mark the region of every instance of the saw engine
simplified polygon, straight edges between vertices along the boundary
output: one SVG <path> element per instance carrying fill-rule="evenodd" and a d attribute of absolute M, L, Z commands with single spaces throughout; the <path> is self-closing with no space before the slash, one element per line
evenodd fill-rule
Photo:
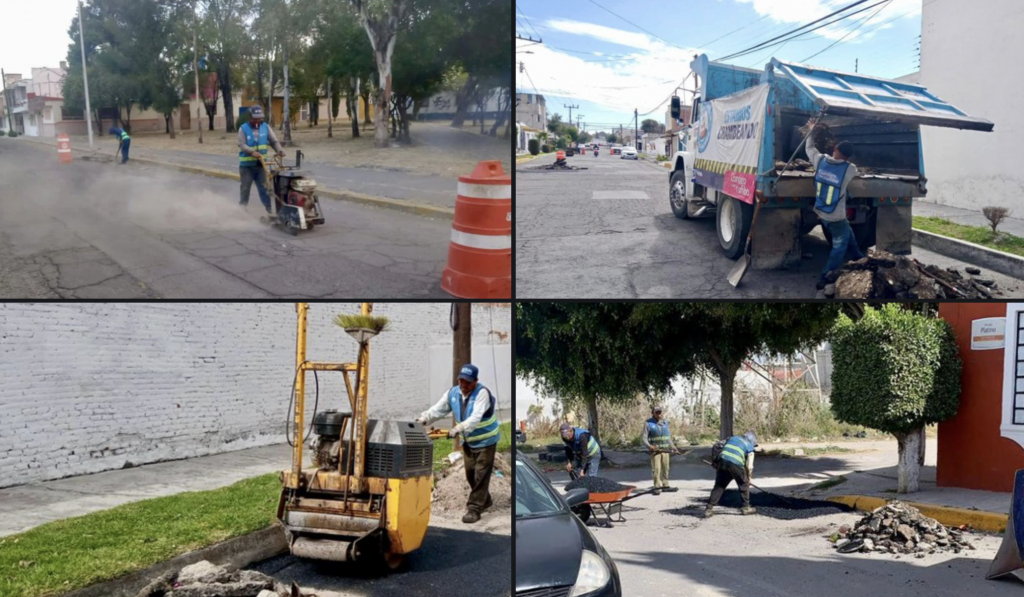
<path fill-rule="evenodd" d="M 318 198 L 315 193 L 318 187 L 317 181 L 309 177 L 311 173 L 300 169 L 303 155 L 299 150 L 296 154 L 296 163 L 295 167 L 271 164 L 273 183 L 273 193 L 276 204 L 277 219 L 270 222 L 295 235 L 301 230 L 309 230 L 326 222 Z"/>
<path fill-rule="evenodd" d="M 432 474 L 433 448 L 432 443 L 422 427 L 411 422 L 368 419 L 367 424 L 367 446 L 366 473 L 368 477 L 387 478 L 407 478 Z M 342 439 L 350 414 L 331 410 L 318 413 L 314 416 L 313 429 L 317 436 L 312 445 L 314 466 L 321 470 L 344 471 L 346 464 L 351 474 L 354 458 L 348 458 L 348 442 Z"/>

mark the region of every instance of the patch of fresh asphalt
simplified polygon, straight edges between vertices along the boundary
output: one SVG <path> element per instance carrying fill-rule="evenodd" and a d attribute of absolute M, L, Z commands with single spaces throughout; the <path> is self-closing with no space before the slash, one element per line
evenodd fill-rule
<path fill-rule="evenodd" d="M 824 513 L 807 519 L 783 520 L 761 515 L 743 516 L 735 508 L 719 507 L 711 520 L 699 518 L 714 483 L 714 471 L 705 465 L 673 462 L 669 481 L 679 492 L 641 496 L 622 505 L 625 522 L 591 530 L 617 563 L 625 596 L 676 597 L 683 594 L 704 597 L 820 597 L 824 596 L 863 597 L 898 595 L 902 597 L 1006 597 L 1012 583 L 985 581 L 984 576 L 1002 538 L 972 533 L 970 539 L 977 549 L 959 554 L 933 554 L 921 559 L 874 554 L 837 555 L 826 538 L 841 525 L 855 523 L 862 515 L 855 513 Z M 847 457 L 841 456 L 762 464 L 754 482 L 760 485 L 799 484 L 816 469 L 831 470 Z M 601 474 L 617 482 L 645 488 L 651 485 L 649 467 L 617 469 L 603 468 Z M 548 473 L 559 492 L 569 479 L 563 469 Z"/>
<path fill-rule="evenodd" d="M 59 165 L 52 149 L 15 139 L 1 139 L 0 144 L 0 250 L 4 266 L 0 271 L 0 298 L 178 298 L 217 299 L 294 297 L 317 298 L 443 298 L 439 282 L 447 257 L 451 222 L 339 201 L 322 200 L 327 224 L 295 237 L 257 222 L 262 209 L 255 188 L 247 211 L 237 206 L 238 183 L 138 165 L 118 166 L 108 163 L 78 161 L 69 165 Z"/>
<path fill-rule="evenodd" d="M 568 159 L 570 165 L 588 169 L 568 172 L 532 170 L 554 160 L 549 156 L 516 167 L 516 294 L 519 299 L 580 298 L 796 299 L 821 298 L 814 286 L 830 250 L 819 230 L 803 238 L 803 251 L 808 258 L 789 270 L 749 271 L 738 289 L 731 287 L 726 277 L 737 263 L 725 257 L 720 250 L 713 216 L 684 221 L 676 219 L 670 210 L 668 196 L 669 171 L 645 161 L 634 162 L 602 154 L 596 158 L 589 154 Z M 995 280 L 1007 298 L 1024 296 L 1024 282 L 986 270 L 984 276 Z M 913 256 L 923 263 L 963 269 L 968 264 L 915 247 Z"/>
<path fill-rule="evenodd" d="M 399 571 L 383 576 L 373 574 L 364 566 L 341 563 L 324 563 L 297 559 L 287 554 L 255 564 L 249 568 L 271 575 L 289 585 L 294 581 L 305 591 L 315 592 L 320 597 L 394 597 L 402 595 L 421 597 L 510 597 L 512 582 L 512 551 L 511 522 L 509 513 L 502 513 L 505 520 L 488 530 L 479 527 L 488 522 L 489 513 L 477 525 L 466 525 L 457 520 L 433 515 L 423 546 L 408 556 Z"/>

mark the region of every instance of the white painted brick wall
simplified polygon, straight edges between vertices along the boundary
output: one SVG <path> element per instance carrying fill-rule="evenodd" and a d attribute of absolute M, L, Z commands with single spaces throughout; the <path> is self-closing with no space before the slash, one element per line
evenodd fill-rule
<path fill-rule="evenodd" d="M 257 304 L 65 304 L 0 304 L 0 487 L 120 468 L 128 462 L 136 464 L 198 456 L 281 442 L 294 369 L 295 324 L 293 303 Z M 392 328 L 371 342 L 370 416 L 413 419 L 441 394 L 437 371 L 431 371 L 430 348 L 451 343 L 448 303 L 428 304 L 377 303 L 375 313 L 389 316 Z M 358 311 L 358 304 L 314 304 L 310 306 L 308 359 L 320 361 L 355 361 L 357 344 L 330 320 L 338 313 Z M 491 342 L 507 354 L 510 349 L 511 309 L 506 305 L 474 305 L 474 354 L 490 358 Z M 347 398 L 340 373 L 320 373 L 320 408 L 347 409 Z M 510 408 L 512 397 L 509 359 L 499 359 L 499 387 L 504 409 Z M 308 377 L 307 407 L 311 417 L 314 398 L 314 378 Z M 450 360 L 433 367 L 451 367 Z"/>

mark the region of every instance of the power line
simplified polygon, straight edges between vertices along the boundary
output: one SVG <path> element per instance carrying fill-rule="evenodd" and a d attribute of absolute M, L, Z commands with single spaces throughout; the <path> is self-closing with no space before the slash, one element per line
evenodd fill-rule
<path fill-rule="evenodd" d="M 516 8 L 519 13 L 527 23 L 530 29 L 533 33 L 535 35 L 539 38 L 541 37 L 539 33 L 535 30 L 528 18 L 517 5 Z"/>
<path fill-rule="evenodd" d="M 610 10 L 593 0 L 587 0 L 596 6 L 642 31 L 670 45 L 679 49 L 685 49 L 663 38 L 627 19 Z"/>
<path fill-rule="evenodd" d="M 800 62 L 805 63 L 832 48 L 844 42 L 847 38 L 858 30 L 872 18 L 878 15 L 882 10 L 890 5 L 892 0 L 887 0 L 886 3 L 868 17 L 860 22 L 858 25 L 841 38 L 820 51 L 800 61 Z"/>
<path fill-rule="evenodd" d="M 787 37 L 819 23 L 869 1 L 870 0 L 857 0 L 856 2 L 817 20 L 807 24 L 747 49 L 719 59 L 717 60 L 722 61 L 736 58 L 767 46 L 773 42 Z M 808 33 L 824 27 L 831 23 L 830 22 L 805 32 Z M 852 13 L 836 20 L 842 20 L 858 13 Z M 879 4 L 889 1 L 883 0 Z"/>

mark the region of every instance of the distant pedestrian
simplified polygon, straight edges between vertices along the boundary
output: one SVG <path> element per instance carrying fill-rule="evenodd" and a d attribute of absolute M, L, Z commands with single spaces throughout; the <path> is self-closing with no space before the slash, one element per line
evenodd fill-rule
<path fill-rule="evenodd" d="M 109 130 L 109 134 L 115 137 L 119 142 L 118 153 L 122 154 L 122 159 L 121 164 L 126 164 L 129 159 L 129 151 L 131 140 L 127 132 L 119 128 L 113 127 Z"/>
<path fill-rule="evenodd" d="M 756 436 L 752 430 L 741 436 L 733 436 L 715 446 L 721 448 L 720 452 L 713 457 L 713 464 L 717 471 L 714 487 L 704 513 L 704 518 L 710 518 L 713 514 L 713 508 L 717 505 L 730 482 L 735 481 L 741 493 L 743 504 L 741 511 L 744 515 L 755 514 L 756 510 L 750 506 L 750 485 L 754 461 L 754 451 L 757 445 Z"/>
<path fill-rule="evenodd" d="M 654 491 L 653 495 L 660 495 L 662 489 L 669 489 L 670 454 L 679 452 L 673 444 L 668 421 L 663 418 L 663 410 L 661 406 L 652 406 L 652 416 L 645 423 L 641 438 L 644 445 L 648 450 L 650 454 Z"/>

